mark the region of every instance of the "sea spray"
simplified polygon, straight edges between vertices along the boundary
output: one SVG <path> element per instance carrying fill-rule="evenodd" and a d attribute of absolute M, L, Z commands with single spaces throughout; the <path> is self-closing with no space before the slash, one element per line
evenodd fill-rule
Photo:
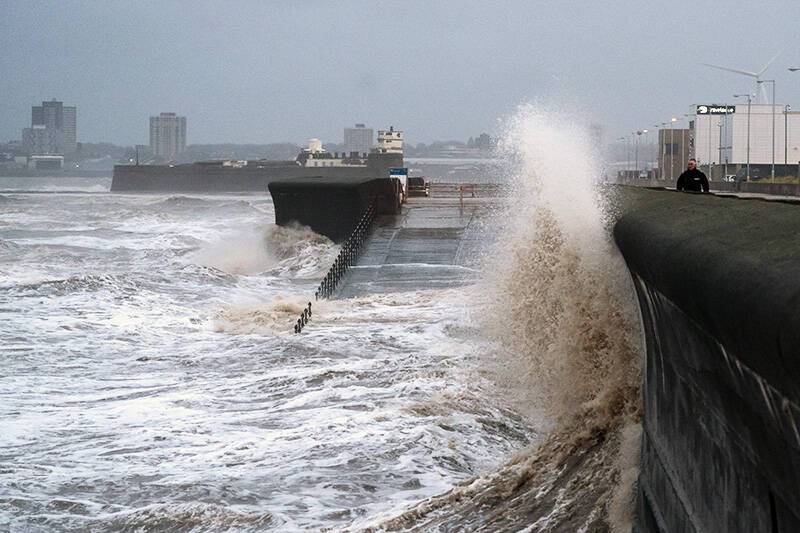
<path fill-rule="evenodd" d="M 518 407 L 550 431 L 544 439 L 519 452 L 498 470 L 462 483 L 445 494 L 424 501 L 399 516 L 382 522 L 375 530 L 566 531 L 623 531 L 630 528 L 634 481 L 638 473 L 639 360 L 641 343 L 635 302 L 627 270 L 608 233 L 612 220 L 598 185 L 600 162 L 590 155 L 594 152 L 588 131 L 564 115 L 527 104 L 510 121 L 498 149 L 509 162 L 509 178 L 513 192 L 504 219 L 496 221 L 503 229 L 495 247 L 487 254 L 485 276 L 478 299 L 485 306 L 476 313 L 488 336 L 497 340 L 502 354 L 489 363 L 498 385 Z"/>
<path fill-rule="evenodd" d="M 272 275 L 289 275 L 302 278 L 318 276 L 323 267 L 327 268 L 333 258 L 336 247 L 329 239 L 314 232 L 308 227 L 298 225 L 282 226 L 270 224 L 240 229 L 217 240 L 206 244 L 189 256 L 189 262 L 215 268 L 231 274 L 258 274 L 269 270 Z"/>
<path fill-rule="evenodd" d="M 516 166 L 509 172 L 513 191 L 506 230 L 489 259 L 491 268 L 487 268 L 490 301 L 496 312 L 483 315 L 496 318 L 502 309 L 516 319 L 513 334 L 497 334 L 509 357 L 504 367 L 506 379 L 511 376 L 536 411 L 547 414 L 554 424 L 548 443 L 557 449 L 559 441 L 583 449 L 590 442 L 598 443 L 595 454 L 607 468 L 608 477 L 594 480 L 584 490 L 599 495 L 594 509 L 584 508 L 585 525 L 599 518 L 612 525 L 621 526 L 629 520 L 631 491 L 636 475 L 638 452 L 635 439 L 639 404 L 639 349 L 641 345 L 634 296 L 623 259 L 614 246 L 607 229 L 612 216 L 599 185 L 601 162 L 587 127 L 570 117 L 527 104 L 510 120 L 499 148 Z M 488 320 L 489 331 L 503 332 L 502 324 Z M 548 455 L 547 442 L 534 455 Z"/>
<path fill-rule="evenodd" d="M 636 310 L 627 270 L 606 229 L 607 212 L 598 185 L 600 162 L 591 156 L 593 152 L 588 131 L 567 117 L 527 104 L 510 120 L 499 148 L 514 165 L 509 174 L 513 192 L 503 234 L 488 257 L 484 290 L 489 297 L 492 312 L 484 314 L 489 332 L 504 344 L 508 356 L 504 362 L 503 378 L 515 382 L 528 404 L 554 418 L 571 414 L 588 402 L 595 402 L 618 387 L 638 385 Z"/>
<path fill-rule="evenodd" d="M 290 333 L 295 320 L 303 311 L 305 303 L 299 299 L 289 300 L 279 297 L 269 302 L 239 302 L 226 306 L 215 314 L 212 323 L 212 330 L 221 333 L 246 334 L 275 334 Z"/>

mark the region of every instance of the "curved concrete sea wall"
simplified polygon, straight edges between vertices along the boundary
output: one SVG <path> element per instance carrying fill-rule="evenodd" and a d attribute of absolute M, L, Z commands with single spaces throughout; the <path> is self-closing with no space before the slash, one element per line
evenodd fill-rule
<path fill-rule="evenodd" d="M 760 181 L 740 182 L 726 182 L 714 181 L 710 182 L 710 189 L 713 191 L 739 193 L 746 193 L 781 196 L 800 196 L 800 184 L 794 183 L 773 183 L 764 180 Z M 652 187 L 675 188 L 677 179 L 667 180 L 652 180 L 640 179 L 621 182 L 625 185 L 644 187 Z"/>
<path fill-rule="evenodd" d="M 800 205 L 618 186 L 621 215 L 614 229 L 614 237 L 630 269 L 639 301 L 646 342 L 642 457 L 637 506 L 637 530 L 644 532 L 800 532 Z"/>

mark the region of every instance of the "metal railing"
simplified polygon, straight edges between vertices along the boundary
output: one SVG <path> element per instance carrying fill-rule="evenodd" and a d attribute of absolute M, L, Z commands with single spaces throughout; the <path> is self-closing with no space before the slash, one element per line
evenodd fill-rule
<path fill-rule="evenodd" d="M 294 332 L 298 333 L 302 332 L 302 329 L 307 325 L 311 318 L 312 314 L 312 303 L 308 302 L 307 306 L 303 310 L 294 327 Z"/>
<path fill-rule="evenodd" d="M 344 277 L 349 267 L 355 265 L 362 251 L 375 217 L 375 203 L 373 202 L 368 207 L 360 218 L 352 232 L 342 245 L 341 250 L 315 292 L 315 300 L 330 298 L 333 294 Z M 301 333 L 312 317 L 312 303 L 309 301 L 294 326 L 294 333 Z"/>
<path fill-rule="evenodd" d="M 354 265 L 361 253 L 364 244 L 368 236 L 375 214 L 375 208 L 373 202 L 366 210 L 356 225 L 352 233 L 343 244 L 339 254 L 334 261 L 331 267 L 321 282 L 315 294 L 315 300 L 329 298 L 335 291 L 350 266 Z"/>

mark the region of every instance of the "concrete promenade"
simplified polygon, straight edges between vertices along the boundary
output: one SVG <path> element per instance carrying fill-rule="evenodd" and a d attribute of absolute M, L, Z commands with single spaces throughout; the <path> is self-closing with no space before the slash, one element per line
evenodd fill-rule
<path fill-rule="evenodd" d="M 494 225 L 487 222 L 487 217 L 502 199 L 495 196 L 487 197 L 478 192 L 476 198 L 468 197 L 460 200 L 458 194 L 443 188 L 434 189 L 432 197 L 412 197 L 404 204 L 400 215 L 379 217 L 357 266 L 351 267 L 336 297 L 346 298 L 375 293 L 399 292 L 419 289 L 453 287 L 473 282 L 477 278 L 481 251 L 487 240 L 491 238 Z"/>

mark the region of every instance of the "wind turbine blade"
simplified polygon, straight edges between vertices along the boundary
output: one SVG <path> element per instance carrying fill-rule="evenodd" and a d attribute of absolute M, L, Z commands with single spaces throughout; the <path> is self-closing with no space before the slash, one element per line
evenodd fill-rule
<path fill-rule="evenodd" d="M 771 65 L 781 54 L 781 52 L 778 52 L 762 69 L 758 74 L 759 77 L 764 74 L 764 73 Z"/>
<path fill-rule="evenodd" d="M 751 77 L 758 78 L 759 74 L 752 72 L 735 69 L 730 68 L 706 63 L 700 63 L 702 65 L 722 70 L 736 73 L 749 76 Z"/>

